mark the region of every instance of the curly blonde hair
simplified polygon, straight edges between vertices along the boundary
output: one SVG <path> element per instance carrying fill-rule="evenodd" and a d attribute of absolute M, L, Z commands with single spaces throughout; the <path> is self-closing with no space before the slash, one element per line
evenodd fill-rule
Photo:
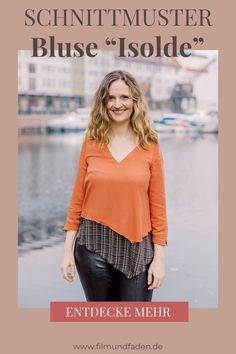
<path fill-rule="evenodd" d="M 109 96 L 109 90 L 110 86 L 114 81 L 123 80 L 129 88 L 131 96 L 133 100 L 134 106 L 133 112 L 130 118 L 130 126 L 136 138 L 137 144 L 138 144 L 145 149 L 147 145 L 150 142 L 158 143 L 158 136 L 155 130 L 151 127 L 150 120 L 147 114 L 147 105 L 140 88 L 134 77 L 129 72 L 119 70 L 113 71 L 107 74 L 102 81 L 95 94 L 91 111 L 89 124 L 85 134 L 85 140 L 89 139 L 95 141 L 100 144 L 101 147 L 110 143 L 108 134 L 112 125 L 112 121 L 109 116 L 107 110 L 107 104 Z"/>

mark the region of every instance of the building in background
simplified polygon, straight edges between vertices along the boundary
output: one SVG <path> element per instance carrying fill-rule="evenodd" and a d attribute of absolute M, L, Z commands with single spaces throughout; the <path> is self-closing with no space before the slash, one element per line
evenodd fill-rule
<path fill-rule="evenodd" d="M 81 107 L 85 107 L 90 105 L 94 94 L 103 77 L 110 71 L 118 69 L 128 71 L 134 75 L 140 84 L 151 109 L 157 109 L 188 110 L 192 103 L 193 99 L 206 108 L 217 105 L 217 83 L 218 79 L 217 56 L 217 51 L 212 51 L 211 56 L 204 54 L 203 50 L 201 54 L 194 53 L 188 58 L 140 58 L 119 58 L 114 51 L 100 51 L 95 58 L 84 57 L 80 58 L 65 58 L 51 57 L 33 58 L 30 51 L 18 51 L 18 106 L 19 114 L 60 114 Z"/>
<path fill-rule="evenodd" d="M 182 67 L 182 75 L 181 82 L 191 82 L 194 88 L 194 92 L 197 98 L 199 108 L 203 110 L 218 110 L 218 51 L 214 50 L 210 51 L 198 51 L 193 55 L 188 58 L 179 57 L 179 61 Z"/>

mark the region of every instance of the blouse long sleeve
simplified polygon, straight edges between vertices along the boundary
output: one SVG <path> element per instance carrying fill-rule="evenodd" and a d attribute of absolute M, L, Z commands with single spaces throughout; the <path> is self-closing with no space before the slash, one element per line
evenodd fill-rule
<path fill-rule="evenodd" d="M 79 229 L 82 207 L 84 196 L 84 181 L 87 170 L 86 153 L 85 155 L 86 147 L 86 143 L 84 142 L 82 146 L 79 160 L 77 172 L 70 202 L 68 210 L 67 215 L 66 221 L 64 227 L 64 231 L 67 231 L 72 230 L 76 231 Z"/>
<path fill-rule="evenodd" d="M 150 216 L 152 228 L 152 239 L 153 243 L 159 244 L 164 246 L 167 245 L 167 236 L 168 228 L 167 224 L 166 205 L 165 191 L 164 178 L 164 166 L 163 159 L 159 144 L 155 146 L 153 156 L 151 164 L 151 174 L 149 188 L 149 194 Z"/>

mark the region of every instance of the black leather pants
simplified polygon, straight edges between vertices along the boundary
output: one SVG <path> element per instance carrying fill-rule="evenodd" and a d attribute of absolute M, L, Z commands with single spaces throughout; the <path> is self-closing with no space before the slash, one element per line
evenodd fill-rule
<path fill-rule="evenodd" d="M 85 246 L 81 245 L 77 242 L 74 249 L 75 263 L 86 298 L 87 301 L 151 301 L 153 290 L 148 290 L 147 279 L 148 264 L 145 271 L 130 279 L 127 278 L 124 273 L 115 268 L 102 257 L 94 252 L 88 250 Z"/>

